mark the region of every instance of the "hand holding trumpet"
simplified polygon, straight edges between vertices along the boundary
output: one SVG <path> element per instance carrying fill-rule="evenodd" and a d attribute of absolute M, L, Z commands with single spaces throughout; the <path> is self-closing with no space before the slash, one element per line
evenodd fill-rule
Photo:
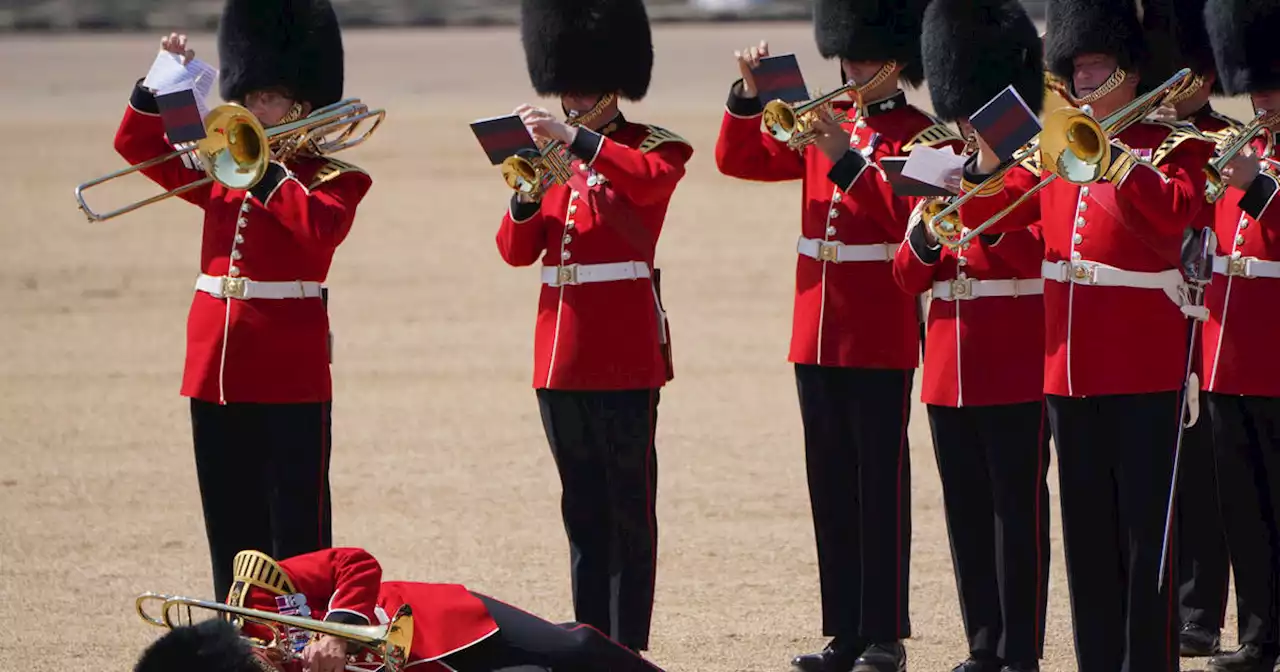
<path fill-rule="evenodd" d="M 811 127 L 815 134 L 814 145 L 833 163 L 837 162 L 850 148 L 851 133 L 832 117 L 827 109 L 821 107 L 816 114 Z"/>
<path fill-rule="evenodd" d="M 1227 184 L 1242 190 L 1247 190 L 1261 171 L 1259 161 L 1252 147 L 1246 147 L 1238 154 L 1232 158 L 1222 170 L 1222 177 Z"/>
<path fill-rule="evenodd" d="M 513 114 L 518 115 L 536 139 L 555 140 L 570 145 L 576 138 L 578 128 L 556 118 L 547 110 L 525 104 L 514 109 Z"/>

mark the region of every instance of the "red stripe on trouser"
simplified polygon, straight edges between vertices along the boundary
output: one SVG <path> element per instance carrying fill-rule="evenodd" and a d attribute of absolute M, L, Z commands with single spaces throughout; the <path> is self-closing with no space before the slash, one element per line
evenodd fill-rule
<path fill-rule="evenodd" d="M 654 417 L 656 408 L 656 392 L 650 389 L 649 398 L 649 413 L 648 417 L 649 435 L 645 458 L 646 484 L 646 514 L 649 528 L 652 553 L 651 560 L 653 569 L 650 573 L 651 578 L 650 593 L 652 596 L 656 590 L 657 556 L 657 537 L 654 517 L 656 513 L 656 484 L 653 479 L 653 473 L 651 469 L 655 447 L 656 422 Z M 651 597 L 649 613 L 651 621 L 653 600 Z"/>
<path fill-rule="evenodd" d="M 1041 633 L 1040 612 L 1043 608 L 1042 595 L 1040 588 L 1042 584 L 1044 567 L 1041 560 L 1043 552 L 1041 545 L 1041 493 L 1046 479 L 1043 475 L 1046 470 L 1044 462 L 1047 451 L 1040 448 L 1045 445 L 1046 402 L 1042 398 L 1041 407 L 1040 427 L 1036 447 L 1038 455 L 1038 466 L 1036 474 L 1036 490 L 1035 494 L 1036 510 L 1035 518 L 1036 540 L 1036 564 L 1037 568 L 1035 624 L 1036 647 L 1038 651 L 1043 645 Z"/>
<path fill-rule="evenodd" d="M 325 410 L 323 402 L 320 407 L 321 413 L 320 419 L 321 427 L 320 435 L 321 439 L 320 444 L 321 457 L 317 491 L 318 498 L 317 541 L 317 547 L 322 548 L 326 547 L 324 536 L 325 518 L 324 514 L 325 502 L 325 476 L 327 472 L 327 456 L 326 446 L 328 442 L 328 432 L 325 421 Z"/>
<path fill-rule="evenodd" d="M 898 460 L 898 470 L 895 503 L 896 513 L 896 521 L 895 577 L 896 581 L 895 598 L 895 627 L 899 627 L 903 621 L 902 614 L 903 607 L 902 602 L 902 522 L 903 477 L 904 459 L 908 437 L 908 415 L 910 406 L 911 390 L 910 377 L 913 373 L 909 371 L 904 374 L 909 379 L 904 383 L 903 409 Z M 898 630 L 898 639 L 902 639 L 902 633 Z"/>

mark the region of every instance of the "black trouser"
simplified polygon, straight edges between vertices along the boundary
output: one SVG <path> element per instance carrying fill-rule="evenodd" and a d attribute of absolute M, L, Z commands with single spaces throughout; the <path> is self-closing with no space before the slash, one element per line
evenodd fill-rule
<path fill-rule="evenodd" d="M 1177 549 L 1181 582 L 1179 593 L 1180 618 L 1183 624 L 1194 624 L 1213 631 L 1220 630 L 1224 624 L 1229 581 L 1229 560 L 1219 503 L 1218 486 L 1214 456 L 1212 421 L 1207 403 L 1207 394 L 1199 397 L 1199 414 L 1197 423 L 1184 431 L 1177 495 L 1175 502 L 1177 519 Z"/>
<path fill-rule="evenodd" d="M 498 627 L 496 634 L 471 647 L 445 657 L 441 661 L 456 672 L 527 671 L 550 669 L 559 672 L 661 672 L 660 668 L 653 665 L 634 652 L 613 641 L 591 626 L 579 623 L 555 624 L 483 594 L 473 593 L 485 605 Z"/>
<path fill-rule="evenodd" d="M 331 501 L 328 475 L 331 446 L 331 402 L 288 404 L 214 403 L 191 399 L 191 416 L 197 473 L 212 564 L 216 600 L 223 603 L 232 584 L 234 555 L 243 550 L 258 550 L 278 560 L 332 546 Z"/>
<path fill-rule="evenodd" d="M 1177 562 L 1169 561 L 1161 589 L 1159 570 L 1180 407 L 1180 393 L 1169 392 L 1077 398 L 1048 395 L 1049 415 L 1057 450 L 1065 556 L 1078 667 L 1081 672 L 1167 672 L 1179 669 L 1177 632 L 1179 623 L 1173 592 L 1177 583 Z"/>
<path fill-rule="evenodd" d="M 929 405 L 928 412 L 943 491 L 946 519 L 963 618 L 971 654 L 980 657 L 996 657 L 1010 663 L 1032 663 L 1042 656 L 1049 569 L 1049 499 L 1046 481 L 1049 459 L 1049 433 L 1043 400 L 1021 404 L 959 408 Z"/>
<path fill-rule="evenodd" d="M 911 529 L 909 448 L 907 434 L 914 371 L 827 367 L 797 364 L 795 368 L 801 414 L 804 426 L 806 466 L 819 565 L 824 635 L 864 642 L 889 642 L 910 637 L 908 594 Z"/>
<path fill-rule="evenodd" d="M 1213 423 L 1222 512 L 1235 578 L 1240 643 L 1258 644 L 1273 649 L 1280 640 L 1280 529 L 1280 399 L 1208 393 L 1208 403 Z"/>
<path fill-rule="evenodd" d="M 635 650 L 647 650 L 653 606 L 658 532 L 656 514 L 657 460 L 654 441 L 660 390 L 576 391 L 537 389 L 537 395 L 544 427 L 562 483 L 562 515 L 570 546 L 572 586 L 576 620 L 601 630 L 617 641 Z"/>

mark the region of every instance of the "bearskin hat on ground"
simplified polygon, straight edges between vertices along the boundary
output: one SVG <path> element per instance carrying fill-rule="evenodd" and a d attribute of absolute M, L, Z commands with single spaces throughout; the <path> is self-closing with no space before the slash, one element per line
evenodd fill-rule
<path fill-rule="evenodd" d="M 1220 81 L 1226 93 L 1233 95 L 1280 89 L 1280 55 L 1276 52 L 1274 43 L 1280 33 L 1280 0 L 1208 0 L 1204 12 L 1205 23 L 1218 70 Z"/>
<path fill-rule="evenodd" d="M 222 619 L 211 619 L 192 626 L 176 627 L 154 642 L 143 652 L 134 668 L 134 672 L 260 672 L 273 669 L 273 666 L 264 666 L 256 659 L 250 646 L 233 625 Z"/>
<path fill-rule="evenodd" d="M 1047 7 L 1047 31 L 1044 45 L 1046 64 L 1051 73 L 1068 82 L 1072 80 L 1074 73 L 1074 59 L 1081 54 L 1094 53 L 1106 54 L 1115 57 L 1120 68 L 1132 71 L 1140 69 L 1146 54 L 1144 37 L 1134 0 L 1049 0 Z"/>
<path fill-rule="evenodd" d="M 329 0 L 228 0 L 221 16 L 218 38 L 221 94 L 224 100 L 241 102 L 246 94 L 257 89 L 283 87 L 289 90 L 293 99 L 310 102 L 314 109 L 342 100 L 344 73 L 344 55 L 340 26 Z"/>
<path fill-rule="evenodd" d="M 522 0 L 521 36 L 531 83 L 540 95 L 619 93 L 624 99 L 637 100 L 643 99 L 649 88 L 654 57 L 650 27 L 643 0 Z"/>
<path fill-rule="evenodd" d="M 1039 114 L 1042 108 L 1045 90 L 1042 43 L 1034 23 L 1018 0 L 933 0 L 924 14 L 921 42 L 924 72 L 935 113 L 946 121 L 970 116 L 1012 83 L 1034 113 Z"/>
<path fill-rule="evenodd" d="M 921 24 L 927 0 L 816 0 L 814 11 L 815 38 L 820 55 L 828 59 L 838 57 L 853 61 L 882 61 L 895 60 L 903 68 L 901 79 L 912 86 L 918 86 L 924 79 L 920 49 Z"/>

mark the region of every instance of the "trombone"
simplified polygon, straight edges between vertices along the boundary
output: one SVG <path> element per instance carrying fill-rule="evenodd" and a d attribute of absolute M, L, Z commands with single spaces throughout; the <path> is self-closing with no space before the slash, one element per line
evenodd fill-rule
<path fill-rule="evenodd" d="M 385 110 L 371 110 L 357 98 L 350 98 L 316 110 L 298 121 L 265 128 L 248 109 L 238 104 L 228 103 L 214 109 L 204 119 L 206 137 L 197 142 L 194 150 L 182 149 L 157 157 L 78 185 L 75 194 L 80 209 L 90 221 L 105 221 L 155 203 L 217 182 L 230 190 L 248 190 L 258 183 L 272 160 L 282 161 L 305 149 L 323 156 L 359 145 L 375 132 L 385 116 Z M 191 152 L 195 153 L 204 167 L 207 176 L 166 192 L 105 213 L 96 212 L 86 204 L 83 192 L 100 184 L 171 161 Z M 372 125 L 361 134 L 355 132 L 365 120 L 372 120 Z"/>
<path fill-rule="evenodd" d="M 301 655 L 292 648 L 289 629 L 293 628 L 344 639 L 378 655 L 386 672 L 400 672 L 407 664 L 413 639 L 414 621 L 411 607 L 403 604 L 388 625 L 374 626 L 362 626 L 331 622 L 240 607 L 183 597 L 148 592 L 136 597 L 135 608 L 138 614 L 147 624 L 171 629 L 193 624 L 192 609 L 198 608 L 216 612 L 233 622 L 251 622 L 268 628 L 273 636 L 268 642 L 246 637 L 254 648 L 262 649 L 284 661 L 299 659 Z M 145 604 L 159 601 L 159 615 L 148 614 Z M 362 668 L 347 665 L 346 670 L 353 672 L 368 672 Z M 186 607 L 186 617 L 184 621 L 179 610 L 174 616 L 176 607 Z"/>
<path fill-rule="evenodd" d="M 1222 146 L 1218 156 L 1207 164 L 1204 169 L 1207 180 L 1205 193 L 1207 202 L 1211 204 L 1216 203 L 1225 193 L 1227 185 L 1222 175 L 1223 169 L 1261 133 L 1272 123 L 1280 119 L 1280 114 L 1272 114 L 1264 110 L 1258 112 L 1250 122 L 1233 133 L 1229 142 Z"/>
<path fill-rule="evenodd" d="M 1153 90 L 1138 97 L 1101 121 L 1093 119 L 1090 106 L 1061 108 L 1048 113 L 1042 131 L 986 180 L 938 211 L 928 223 L 941 244 L 954 248 L 967 243 L 1007 215 L 1058 177 L 1077 185 L 1091 184 L 1101 179 L 1111 165 L 1110 139 L 1144 118 L 1153 109 L 1185 93 L 1185 89 L 1195 81 L 1189 79 L 1192 70 L 1185 67 Z M 966 232 L 959 227 L 957 218 L 949 217 L 964 204 L 1036 151 L 1041 152 L 1042 162 L 1052 173 L 1005 208 L 977 227 Z"/>

